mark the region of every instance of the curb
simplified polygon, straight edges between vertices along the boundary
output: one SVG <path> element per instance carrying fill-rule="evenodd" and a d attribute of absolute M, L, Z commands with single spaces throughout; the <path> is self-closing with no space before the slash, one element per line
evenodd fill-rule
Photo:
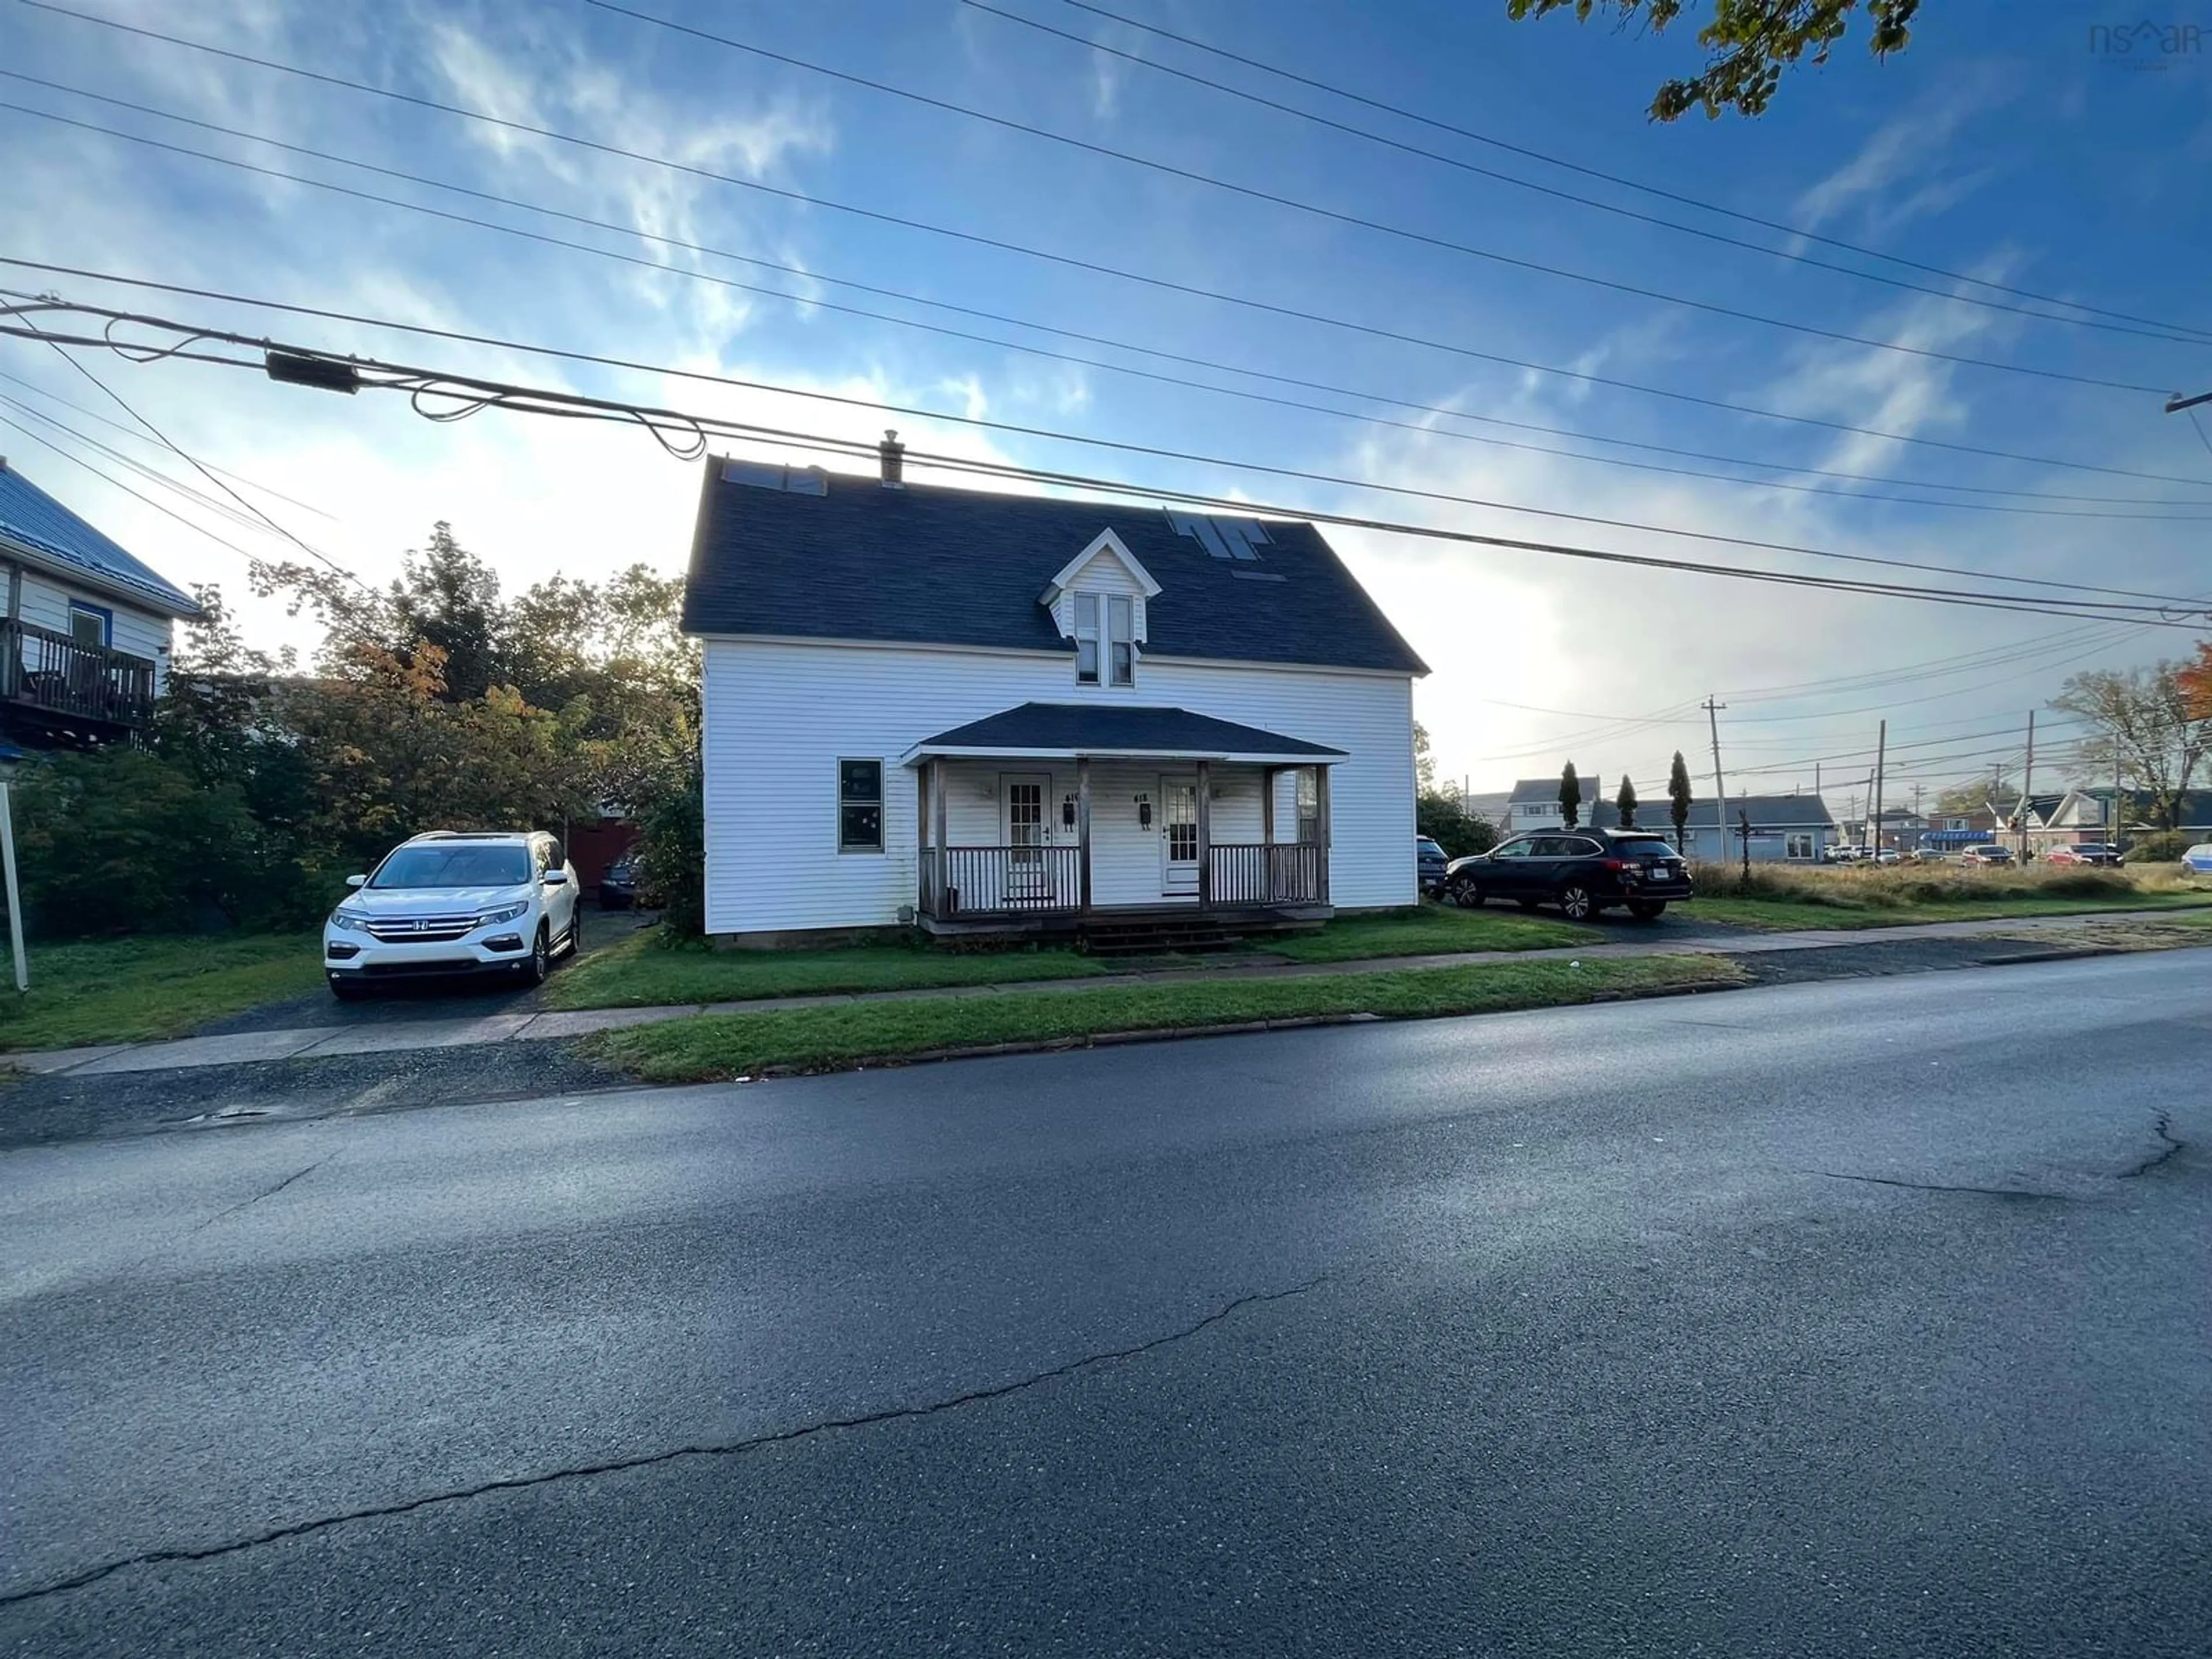
<path fill-rule="evenodd" d="M 640 1079 L 646 1086 L 694 1086 L 717 1082 L 741 1083 L 894 1068 L 963 1060 L 1069 1052 L 1074 1050 L 1328 1027 L 1486 1017 L 1489 1015 L 1537 1012 L 1753 988 L 1752 981 L 1713 979 L 1639 990 L 1602 991 L 1571 1002 L 1533 1004 L 1521 1007 L 1395 1016 L 1361 1012 L 1341 1014 L 1308 1015 L 1182 1027 L 1147 1028 L 990 1044 L 947 1047 L 896 1054 L 862 1056 L 818 1064 L 773 1064 L 734 1075 L 659 1082 Z"/>

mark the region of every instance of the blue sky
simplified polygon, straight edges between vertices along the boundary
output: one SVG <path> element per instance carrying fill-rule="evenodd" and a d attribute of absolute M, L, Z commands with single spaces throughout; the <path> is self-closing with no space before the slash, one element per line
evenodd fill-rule
<path fill-rule="evenodd" d="M 0 0 L 0 69 L 606 222 L 591 228 L 309 159 L 15 79 L 0 100 L 586 243 L 630 262 L 544 246 L 1 110 L 0 253 L 1351 479 L 1328 485 L 547 359 L 15 270 L 1 281 L 314 344 L 857 438 L 896 424 L 911 444 L 1285 504 L 1727 563 L 1834 571 L 1804 557 L 1382 492 L 1377 485 L 1752 538 L 2172 593 L 2206 588 L 2203 522 L 1941 508 L 1685 477 L 1470 441 L 1468 434 L 1665 464 L 1665 456 L 1407 410 L 1404 405 L 1884 480 L 2212 505 L 2212 450 L 2158 398 L 1858 346 L 1622 294 L 1328 220 L 899 100 L 584 5 L 71 0 L 86 11 L 606 142 L 799 193 L 795 201 L 307 82 Z M 1393 6 L 1119 0 L 1109 8 L 1537 151 L 1942 268 L 2200 330 L 2212 219 L 2212 7 L 1934 3 L 1910 52 L 1880 66 L 1847 40 L 1829 65 L 1791 75 L 1766 117 L 1650 125 L 1641 113 L 1659 79 L 1696 61 L 1691 39 L 1505 18 L 1503 0 Z M 1823 781 L 1841 811 L 1884 711 L 1904 757 L 1892 798 L 2005 761 L 2012 727 L 2073 669 L 2182 653 L 2193 636 L 1611 568 L 1345 531 L 1332 537 L 1437 672 L 1416 692 L 1442 770 L 1486 788 L 1558 769 L 1656 783 L 1676 746 L 1706 768 L 1702 696 L 1720 693 L 1731 770 L 1766 788 Z M 1571 204 L 1267 111 L 950 0 L 861 0 L 839 6 L 635 0 L 635 9 L 1196 172 L 1502 254 L 1863 337 L 2153 388 L 2212 388 L 2212 348 L 2034 320 L 1732 248 Z M 301 536 L 376 580 L 441 517 L 514 582 L 685 556 L 697 476 L 633 433 L 493 415 L 433 426 L 390 395 L 339 399 L 210 367 L 86 362 L 196 457 L 289 496 L 255 498 Z M 1527 179 L 1778 246 L 1805 245 L 1276 82 L 1053 0 L 991 0 L 1011 12 Z M 2202 483 L 2160 483 L 1917 447 L 1712 410 L 1229 305 L 836 212 L 832 200 L 1470 349 L 1825 420 Z M 3 426 L 0 451 L 174 578 L 244 590 L 242 558 Z M 0 392 L 198 485 L 179 463 L 41 394 L 124 416 L 44 346 L 0 340 Z M 1406 422 L 1392 427 L 1235 398 L 829 310 L 836 303 Z M 832 277 L 1366 394 L 1329 398 L 830 286 Z M 2201 28 L 2154 70 L 2092 49 L 2094 24 Z M 286 549 L 141 478 L 134 485 L 256 553 Z M 124 478 L 118 465 L 0 401 L 0 416 Z M 2046 715 L 2042 782 L 2064 781 L 2066 726 Z M 243 605 L 266 640 L 301 637 L 275 600 Z M 1820 484 L 1818 474 L 1679 463 L 1735 475 Z M 1948 292 L 1944 279 L 1814 249 Z M 773 287 L 798 302 L 741 292 L 702 276 Z"/>

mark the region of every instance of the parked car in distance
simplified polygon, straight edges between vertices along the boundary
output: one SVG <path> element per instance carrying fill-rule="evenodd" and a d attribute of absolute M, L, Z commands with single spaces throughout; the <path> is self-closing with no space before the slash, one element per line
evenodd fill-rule
<path fill-rule="evenodd" d="M 1638 920 L 1656 920 L 1668 905 L 1693 896 L 1688 866 L 1671 843 L 1656 833 L 1607 830 L 1536 832 L 1512 837 L 1487 853 L 1450 861 L 1442 891 L 1446 902 L 1470 908 L 1493 898 L 1510 899 L 1527 909 L 1546 902 L 1556 904 L 1571 920 L 1583 921 L 1613 906 L 1625 906 Z"/>
<path fill-rule="evenodd" d="M 2051 848 L 2042 857 L 2045 865 L 2122 865 L 2128 862 L 2123 854 L 2099 841 L 2085 841 L 2075 848 Z"/>
<path fill-rule="evenodd" d="M 1959 858 L 1961 864 L 1975 867 L 2010 866 L 2015 862 L 2012 850 L 1997 843 L 1977 843 L 1962 849 Z"/>
<path fill-rule="evenodd" d="M 1419 836 L 1416 839 L 1419 890 L 1425 896 L 1441 886 L 1449 861 L 1446 854 L 1439 843 L 1429 836 Z"/>
<path fill-rule="evenodd" d="M 1868 860 L 1875 863 L 1878 866 L 1899 865 L 1905 861 L 1905 854 L 1897 849 L 1886 848 L 1865 855 Z"/>
<path fill-rule="evenodd" d="M 641 901 L 639 891 L 639 861 L 636 853 L 623 854 L 607 867 L 598 886 L 598 902 L 602 910 L 635 908 Z"/>
<path fill-rule="evenodd" d="M 331 915 L 323 931 L 325 976 L 333 995 L 343 1000 L 358 995 L 372 982 L 405 976 L 495 973 L 541 983 L 556 951 L 575 955 L 583 939 L 579 884 L 555 836 L 540 832 L 480 833 L 436 831 L 413 837 L 387 854 L 371 873 L 348 878 L 353 891 Z"/>
<path fill-rule="evenodd" d="M 2193 875 L 2212 875 L 2212 842 L 2195 844 L 2185 850 L 2180 863 L 2185 872 Z"/>

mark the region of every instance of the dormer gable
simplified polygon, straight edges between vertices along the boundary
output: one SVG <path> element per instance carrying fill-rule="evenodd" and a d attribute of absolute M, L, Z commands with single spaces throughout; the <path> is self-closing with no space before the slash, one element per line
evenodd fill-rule
<path fill-rule="evenodd" d="M 1161 586 L 1111 528 L 1103 531 L 1052 578 L 1038 600 L 1048 609 L 1061 638 L 1073 639 L 1075 630 L 1074 594 L 1079 592 L 1131 599 L 1134 639 L 1140 643 L 1146 638 L 1146 604 L 1162 592 Z"/>

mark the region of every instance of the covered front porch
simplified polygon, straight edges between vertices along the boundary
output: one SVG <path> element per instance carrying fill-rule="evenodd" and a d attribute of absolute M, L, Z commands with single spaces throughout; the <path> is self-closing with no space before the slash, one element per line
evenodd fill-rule
<path fill-rule="evenodd" d="M 1081 932 L 1116 924 L 1209 922 L 1244 927 L 1319 921 L 1329 917 L 1329 768 L 1343 751 L 1181 709 L 1030 703 L 926 739 L 904 758 L 916 777 L 919 835 L 917 920 L 930 933 Z"/>

